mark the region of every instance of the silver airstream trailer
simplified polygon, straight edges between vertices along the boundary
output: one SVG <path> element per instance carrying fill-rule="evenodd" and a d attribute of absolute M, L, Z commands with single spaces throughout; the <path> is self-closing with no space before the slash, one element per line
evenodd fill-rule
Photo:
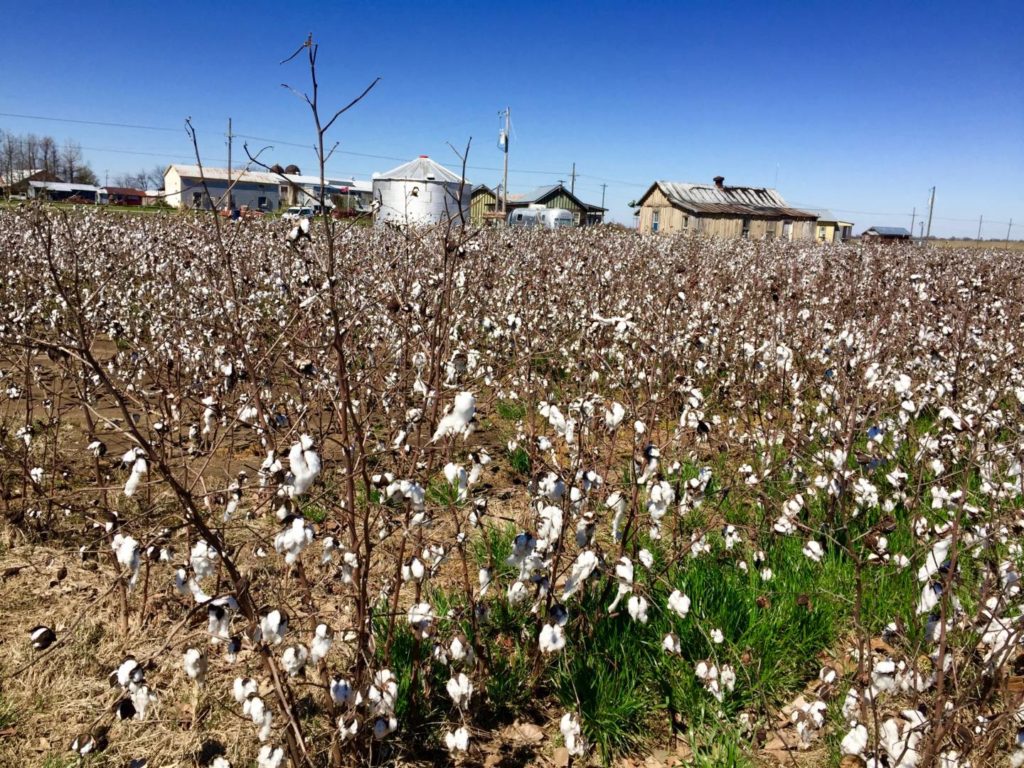
<path fill-rule="evenodd" d="M 556 208 L 531 208 L 513 210 L 508 214 L 507 222 L 510 227 L 537 227 L 552 230 L 573 227 L 574 223 L 573 215 L 569 210 Z"/>

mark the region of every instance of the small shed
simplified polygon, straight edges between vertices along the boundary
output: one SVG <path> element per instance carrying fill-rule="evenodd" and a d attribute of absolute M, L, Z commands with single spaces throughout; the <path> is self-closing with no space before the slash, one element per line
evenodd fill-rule
<path fill-rule="evenodd" d="M 379 205 L 376 215 L 376 222 L 378 226 L 388 223 L 399 225 L 430 225 L 450 220 L 470 222 L 471 187 L 467 180 L 424 155 L 382 174 L 375 174 L 372 182 L 373 198 Z"/>
<path fill-rule="evenodd" d="M 850 239 L 852 235 L 853 222 L 844 221 L 836 216 L 830 211 L 825 209 L 809 209 L 809 212 L 814 213 L 818 218 L 816 224 L 816 240 L 820 243 L 840 243 Z"/>
<path fill-rule="evenodd" d="M 861 236 L 863 240 L 873 242 L 891 242 L 910 241 L 912 236 L 909 230 L 901 227 L 895 227 L 875 226 L 864 231 Z"/>
<path fill-rule="evenodd" d="M 106 186 L 110 205 L 132 206 L 141 206 L 146 195 L 146 191 L 133 188 Z"/>
<path fill-rule="evenodd" d="M 30 181 L 27 191 L 27 196 L 31 199 L 40 199 L 54 201 L 61 201 L 85 204 L 104 204 L 108 202 L 107 189 L 93 185 L 75 184 L 60 182 Z"/>

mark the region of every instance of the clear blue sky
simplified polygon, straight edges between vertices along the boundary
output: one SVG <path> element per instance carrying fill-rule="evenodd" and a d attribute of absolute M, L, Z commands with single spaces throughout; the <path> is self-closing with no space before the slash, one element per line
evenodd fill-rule
<path fill-rule="evenodd" d="M 908 226 L 911 209 L 924 210 L 931 185 L 938 187 L 933 234 L 975 236 L 979 213 L 985 216 L 984 237 L 1003 237 L 1012 216 L 1016 237 L 1024 237 L 1024 5 L 1020 2 L 837 3 L 833 2 L 466 3 L 432 2 L 233 3 L 5 2 L 0 112 L 158 127 L 164 132 L 0 116 L 0 129 L 77 139 L 99 177 L 190 158 L 182 120 L 193 117 L 207 164 L 224 165 L 226 121 L 232 116 L 236 133 L 272 138 L 270 159 L 314 171 L 311 123 L 302 103 L 279 84 L 307 87 L 304 64 L 278 65 L 311 31 L 319 44 L 323 105 L 343 104 L 377 75 L 383 79 L 366 100 L 338 122 L 333 134 L 341 145 L 328 171 L 365 177 L 422 153 L 453 167 L 457 163 L 447 141 L 461 148 L 472 137 L 469 179 L 493 185 L 500 181 L 499 109 L 512 107 L 511 192 L 568 179 L 572 162 L 578 167 L 577 194 L 599 204 L 605 181 L 610 218 L 628 223 L 630 202 L 656 179 L 704 182 L 721 173 L 729 184 L 776 186 L 791 204 L 830 208 L 862 229 L 875 224 Z"/>

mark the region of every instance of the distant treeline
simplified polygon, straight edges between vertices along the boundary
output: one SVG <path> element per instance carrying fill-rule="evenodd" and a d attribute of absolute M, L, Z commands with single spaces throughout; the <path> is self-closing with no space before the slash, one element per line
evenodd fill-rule
<path fill-rule="evenodd" d="M 17 170 L 46 170 L 68 183 L 99 185 L 101 181 L 83 156 L 82 147 L 77 141 L 67 140 L 61 146 L 52 136 L 29 133 L 19 135 L 0 129 L 0 177 L 9 180 Z M 157 166 L 150 170 L 143 170 L 133 173 L 124 173 L 102 180 L 103 184 L 142 189 L 163 187 L 163 166 Z"/>

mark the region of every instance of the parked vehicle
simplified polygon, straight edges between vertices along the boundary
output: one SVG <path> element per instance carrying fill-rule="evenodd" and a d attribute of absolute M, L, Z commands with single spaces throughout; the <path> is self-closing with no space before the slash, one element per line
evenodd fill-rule
<path fill-rule="evenodd" d="M 575 224 L 573 215 L 569 210 L 556 208 L 529 208 L 512 210 L 508 215 L 507 222 L 510 227 L 538 227 L 552 230 L 571 227 Z"/>
<path fill-rule="evenodd" d="M 315 214 L 314 208 L 307 206 L 295 206 L 288 208 L 282 216 L 282 219 L 287 220 L 297 220 L 303 218 L 312 218 Z"/>

